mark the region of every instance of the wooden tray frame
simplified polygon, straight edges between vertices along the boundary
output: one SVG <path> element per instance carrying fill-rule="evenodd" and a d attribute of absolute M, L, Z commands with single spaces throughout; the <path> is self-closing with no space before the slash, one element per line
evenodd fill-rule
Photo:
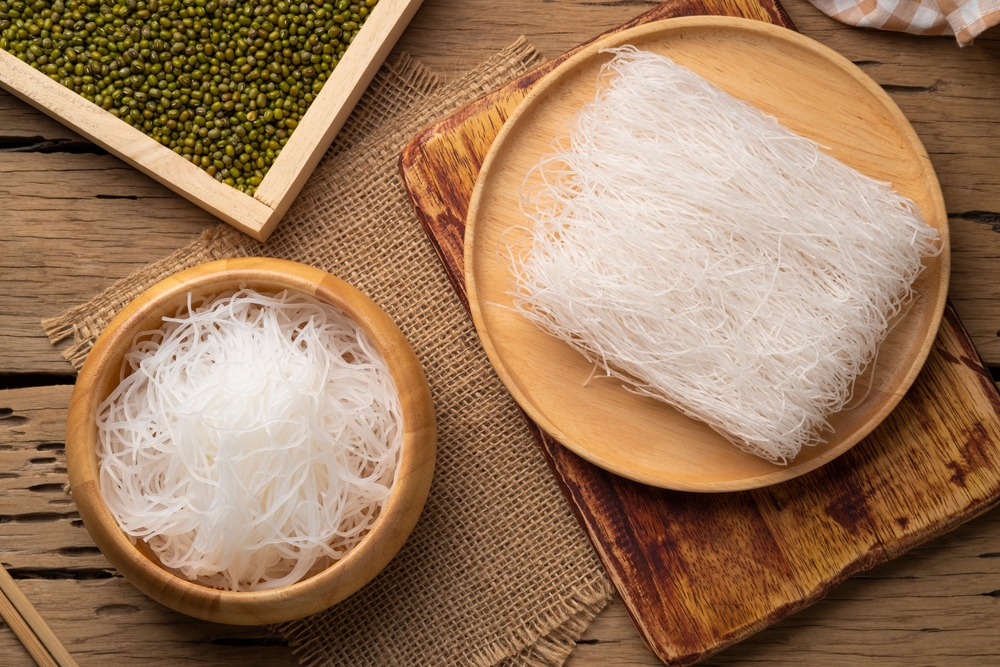
<path fill-rule="evenodd" d="M 0 49 L 0 86 L 161 183 L 195 204 L 258 240 L 265 241 L 288 209 L 422 2 L 418 0 L 380 0 L 351 45 L 296 128 L 253 196 L 249 196 L 215 179 L 165 146 L 5 51 Z"/>

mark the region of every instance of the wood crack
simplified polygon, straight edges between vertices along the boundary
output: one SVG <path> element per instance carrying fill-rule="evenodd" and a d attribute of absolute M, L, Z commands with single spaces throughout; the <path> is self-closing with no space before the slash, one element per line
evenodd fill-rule
<path fill-rule="evenodd" d="M 97 568 L 54 568 L 50 569 L 18 568 L 7 568 L 10 575 L 16 580 L 36 579 L 51 580 L 94 580 L 109 579 L 119 576 L 113 569 Z"/>
<path fill-rule="evenodd" d="M 76 546 L 74 547 L 65 547 L 57 549 L 56 551 L 59 555 L 69 557 L 88 557 L 102 554 L 97 546 Z"/>
<path fill-rule="evenodd" d="M 17 137 L 0 137 L 0 152 L 35 153 L 41 153 L 45 154 L 60 153 L 107 155 L 107 151 L 96 145 L 88 142 L 70 139 L 46 140 L 40 137 L 21 138 Z"/>
<path fill-rule="evenodd" d="M 39 484 L 28 487 L 29 491 L 37 493 L 57 493 L 61 494 L 64 493 L 64 485 L 61 483 L 46 483 L 42 484 Z"/>
<path fill-rule="evenodd" d="M 972 210 L 964 212 L 948 214 L 949 219 L 959 219 L 990 225 L 993 231 L 1000 233 L 1000 212 L 980 210 Z"/>
<path fill-rule="evenodd" d="M 0 375 L 0 390 L 17 389 L 75 384 L 76 374 L 34 373 L 8 373 Z M 13 413 L 10 408 L 0 407 L 0 420 Z"/>
<path fill-rule="evenodd" d="M 63 513 L 55 512 L 37 512 L 18 514 L 0 515 L 0 524 L 9 522 L 28 523 L 40 523 L 55 522 L 68 519 L 79 519 L 79 513 L 75 511 Z"/>
<path fill-rule="evenodd" d="M 930 86 L 915 86 L 891 84 L 881 84 L 881 86 L 885 92 L 889 93 L 904 94 L 922 94 L 936 92 L 938 87 L 939 82 L 937 81 Z"/>
<path fill-rule="evenodd" d="M 0 152 L 23 153 L 41 153 L 45 154 L 58 153 L 108 155 L 106 150 L 90 142 L 73 139 L 56 139 L 50 140 L 40 136 L 25 137 L 9 136 L 0 136 Z"/>
<path fill-rule="evenodd" d="M 661 3 L 657 0 L 616 0 L 618 1 L 600 2 L 589 2 L 581 3 L 582 6 L 609 7 L 638 6 L 639 7 L 655 6 Z"/>

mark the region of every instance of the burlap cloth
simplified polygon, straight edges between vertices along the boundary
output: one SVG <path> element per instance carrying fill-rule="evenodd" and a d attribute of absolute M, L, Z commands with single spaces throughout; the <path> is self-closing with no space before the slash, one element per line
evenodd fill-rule
<path fill-rule="evenodd" d="M 279 257 L 311 264 L 339 276 L 368 294 L 397 322 L 423 364 L 434 398 L 439 436 L 437 465 L 430 497 L 414 533 L 388 568 L 360 592 L 325 612 L 278 627 L 303 665 L 478 665 L 561 665 L 590 621 L 612 597 L 612 587 L 556 485 L 514 403 L 491 368 L 474 329 L 409 204 L 397 174 L 397 159 L 405 143 L 425 124 L 526 71 L 539 60 L 533 49 L 521 40 L 456 81 L 443 86 L 425 67 L 405 57 L 384 67 L 272 238 L 263 245 L 224 225 L 206 231 L 199 240 L 117 282 L 92 300 L 42 324 L 53 341 L 72 335 L 75 342 L 64 355 L 79 368 L 100 331 L 123 305 L 163 276 L 212 259 L 244 255 Z"/>

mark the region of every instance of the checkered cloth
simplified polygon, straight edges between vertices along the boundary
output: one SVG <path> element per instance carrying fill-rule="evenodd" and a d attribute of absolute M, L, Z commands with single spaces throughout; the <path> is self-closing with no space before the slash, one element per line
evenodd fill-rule
<path fill-rule="evenodd" d="M 1000 23 L 1000 0 L 810 0 L 815 6 L 828 15 L 842 22 L 855 26 L 905 32 L 923 35 L 955 35 L 960 46 L 971 44 L 974 38 L 988 28 Z"/>

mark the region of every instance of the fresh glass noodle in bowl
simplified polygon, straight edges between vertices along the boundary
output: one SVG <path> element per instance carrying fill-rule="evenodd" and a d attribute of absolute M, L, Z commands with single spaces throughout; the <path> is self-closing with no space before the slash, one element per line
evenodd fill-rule
<path fill-rule="evenodd" d="M 95 542 L 126 578 L 151 597 L 179 611 L 210 621 L 241 624 L 279 623 L 323 610 L 356 591 L 387 565 L 413 529 L 429 490 L 435 455 L 434 415 L 429 389 L 419 363 L 397 326 L 370 299 L 335 277 L 312 267 L 274 259 L 234 259 L 204 264 L 166 279 L 132 301 L 105 329 L 83 366 L 71 401 L 67 432 L 67 463 L 74 499 Z"/>
<path fill-rule="evenodd" d="M 188 293 L 186 305 L 154 331 L 140 333 L 124 360 L 121 383 L 98 408 L 100 490 L 124 533 L 146 541 L 163 565 L 191 580 L 224 590 L 266 590 L 293 583 L 349 552 L 368 532 L 392 488 L 402 441 L 402 417 L 398 393 L 386 362 L 364 330 L 339 309 L 303 294 L 287 290 L 271 295 L 246 288 L 201 298 Z"/>

